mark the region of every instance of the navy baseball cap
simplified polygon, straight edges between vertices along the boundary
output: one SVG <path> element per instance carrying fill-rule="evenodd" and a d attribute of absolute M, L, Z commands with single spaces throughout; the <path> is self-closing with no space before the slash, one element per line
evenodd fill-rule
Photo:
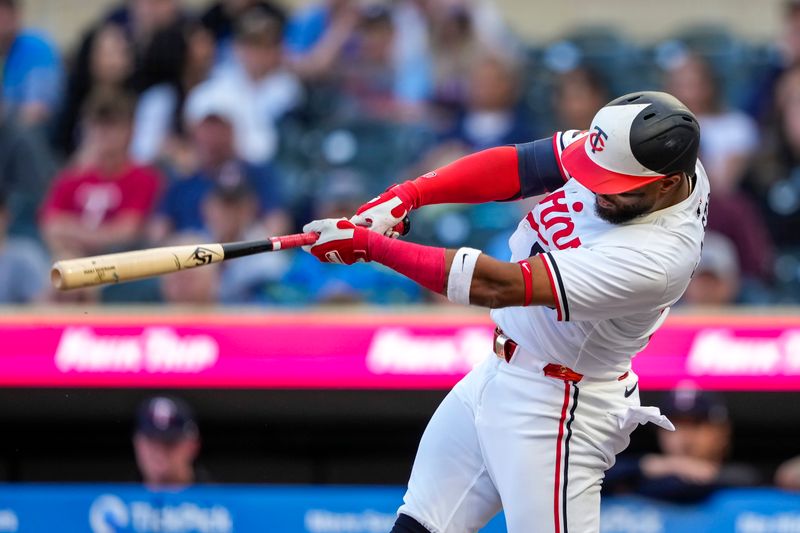
<path fill-rule="evenodd" d="M 663 414 L 669 418 L 720 423 L 728 421 L 728 410 L 722 397 L 715 393 L 694 388 L 678 388 L 668 393 L 661 407 Z"/>
<path fill-rule="evenodd" d="M 136 433 L 141 434 L 153 439 L 165 442 L 174 442 L 184 438 L 198 435 L 198 428 L 191 410 L 187 404 L 179 399 L 166 397 L 154 397 L 147 400 L 140 405 L 137 415 Z"/>
<path fill-rule="evenodd" d="M 617 194 L 638 188 L 679 172 L 694 176 L 700 138 L 700 129 L 697 119 L 687 107 L 676 98 L 664 92 L 644 91 L 622 96 L 612 101 L 598 111 L 584 140 L 572 143 L 562 153 L 561 160 L 568 173 L 579 182 L 593 192 L 601 194 Z"/>

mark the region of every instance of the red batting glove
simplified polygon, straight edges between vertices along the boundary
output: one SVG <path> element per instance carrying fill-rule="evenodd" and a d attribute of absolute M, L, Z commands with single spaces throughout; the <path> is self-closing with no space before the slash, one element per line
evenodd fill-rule
<path fill-rule="evenodd" d="M 396 238 L 404 233 L 404 219 L 413 208 L 417 207 L 419 194 L 413 182 L 408 181 L 402 184 L 390 187 L 385 192 L 361 206 L 350 220 L 354 225 L 366 227 L 387 237 Z"/>
<path fill-rule="evenodd" d="M 307 251 L 312 254 L 323 263 L 336 263 L 349 265 L 358 262 L 370 261 L 368 250 L 368 230 L 362 227 L 358 227 L 346 219 L 341 219 L 326 219 L 313 221 L 303 227 L 303 232 L 314 232 L 319 234 L 318 240 L 312 245 L 302 247 Z"/>

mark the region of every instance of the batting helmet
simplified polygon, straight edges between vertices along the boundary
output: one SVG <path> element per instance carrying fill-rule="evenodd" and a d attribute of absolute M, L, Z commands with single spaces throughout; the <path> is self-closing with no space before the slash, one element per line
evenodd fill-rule
<path fill-rule="evenodd" d="M 674 96 L 662 92 L 644 91 L 624 95 L 612 101 L 598 111 L 583 142 L 574 142 L 562 152 L 562 161 L 568 173 L 593 192 L 604 194 L 616 194 L 640 187 L 672 174 L 683 173 L 694 176 L 700 137 L 699 123 L 693 113 Z"/>

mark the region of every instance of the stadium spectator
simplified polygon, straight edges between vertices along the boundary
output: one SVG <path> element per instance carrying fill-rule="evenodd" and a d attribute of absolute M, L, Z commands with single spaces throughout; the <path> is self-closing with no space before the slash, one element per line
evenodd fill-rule
<path fill-rule="evenodd" d="M 800 64 L 786 71 L 777 84 L 774 114 L 765 132 L 764 146 L 761 155 L 753 166 L 753 171 L 746 185 L 759 203 L 765 222 L 776 245 L 780 247 L 794 247 L 800 245 L 800 236 L 796 230 L 800 222 Z"/>
<path fill-rule="evenodd" d="M 340 86 L 344 98 L 343 111 L 346 116 L 401 122 L 417 122 L 423 119 L 431 89 L 428 57 L 416 57 L 415 63 L 411 54 L 400 54 L 397 50 L 399 36 L 389 7 L 378 4 L 370 4 L 361 9 L 360 21 L 355 30 L 351 43 L 346 48 L 337 66 L 335 82 Z"/>
<path fill-rule="evenodd" d="M 187 22 L 183 27 L 186 46 L 186 55 L 178 84 L 162 83 L 149 88 L 140 95 L 137 105 L 131 151 L 133 159 L 141 163 L 151 163 L 163 158 L 166 164 L 183 168 L 186 164 L 188 144 L 184 129 L 184 108 L 188 94 L 208 77 L 214 64 L 215 48 L 213 37 L 209 30 L 197 22 Z"/>
<path fill-rule="evenodd" d="M 81 112 L 90 94 L 96 92 L 124 91 L 131 88 L 131 78 L 133 74 L 134 62 L 133 52 L 121 28 L 114 24 L 105 24 L 90 33 L 84 40 L 70 70 L 65 99 L 58 117 L 54 131 L 53 145 L 63 156 L 71 156 L 80 139 L 80 132 L 78 127 Z"/>
<path fill-rule="evenodd" d="M 48 187 L 56 171 L 55 163 L 46 142 L 38 132 L 30 128 L 22 127 L 13 115 L 0 112 L 0 194 L 5 195 L 8 220 L 8 231 L 12 234 L 36 238 L 40 237 L 36 220 L 36 212 Z"/>
<path fill-rule="evenodd" d="M 286 24 L 287 18 L 286 12 L 279 4 L 262 0 L 218 0 L 210 5 L 210 6 L 201 17 L 201 22 L 211 33 L 216 44 L 218 62 L 224 64 L 233 60 L 233 39 L 236 22 L 243 14 L 259 10 L 279 21 L 282 27 Z"/>
<path fill-rule="evenodd" d="M 12 238 L 7 234 L 9 216 L 6 199 L 0 191 L 0 304 L 23 304 L 35 302 L 42 297 L 48 279 L 49 261 L 45 254 L 36 242 L 30 239 L 18 238 Z"/>
<path fill-rule="evenodd" d="M 660 452 L 634 458 L 619 456 L 616 463 L 606 474 L 603 489 L 607 494 L 620 494 L 631 493 L 677 503 L 694 503 L 704 500 L 719 488 L 761 484 L 762 478 L 758 471 L 750 466 L 727 461 L 732 443 L 732 429 L 726 405 L 718 395 L 688 386 L 682 386 L 669 393 L 661 411 L 675 424 L 676 431 L 658 430 Z"/>
<path fill-rule="evenodd" d="M 485 51 L 474 60 L 469 73 L 469 88 L 465 111 L 450 138 L 464 145 L 465 154 L 501 145 L 527 142 L 533 138 L 535 133 L 530 121 L 519 109 L 520 87 L 519 66 L 511 59 L 498 54 Z"/>
<path fill-rule="evenodd" d="M 151 224 L 150 239 L 158 243 L 174 232 L 196 231 L 209 232 L 203 219 L 202 207 L 204 200 L 217 184 L 227 184 L 244 182 L 257 194 L 259 219 L 264 235 L 279 235 L 289 230 L 289 217 L 282 207 L 282 185 L 273 167 L 265 164 L 251 164 L 238 155 L 236 141 L 244 133 L 235 127 L 242 108 L 237 100 L 242 96 L 236 92 L 225 92 L 211 86 L 200 86 L 190 97 L 185 110 L 187 123 L 191 139 L 194 164 L 190 172 L 183 173 L 179 171 L 167 189 Z"/>
<path fill-rule="evenodd" d="M 179 399 L 158 396 L 148 399 L 141 404 L 137 412 L 133 443 L 137 466 L 142 480 L 149 488 L 178 487 L 209 481 L 207 473 L 195 464 L 201 447 L 199 430 L 191 410 L 187 404 Z"/>
<path fill-rule="evenodd" d="M 73 162 L 59 174 L 49 191 L 41 211 L 41 226 L 44 238 L 53 256 L 59 258 L 91 255 L 120 249 L 131 246 L 142 239 L 144 226 L 157 200 L 161 178 L 154 168 L 132 164 L 128 155 L 133 113 L 133 100 L 125 93 L 97 93 L 90 98 L 83 114 L 84 135 Z"/>
<path fill-rule="evenodd" d="M 5 104 L 5 111 L 15 114 L 20 123 L 27 126 L 34 126 L 46 123 L 53 115 L 59 103 L 63 73 L 59 53 L 47 36 L 41 32 L 22 29 L 22 14 L 18 0 L 1 0 L 0 5 L 0 55 L 3 59 L 2 78 L 2 97 Z"/>
<path fill-rule="evenodd" d="M 213 242 L 229 242 L 265 239 L 265 234 L 259 222 L 259 207 L 258 196 L 241 175 L 237 178 L 217 183 L 202 204 L 203 219 Z M 221 303 L 229 304 L 238 303 L 256 303 L 264 301 L 270 285 L 278 282 L 287 269 L 289 260 L 286 254 L 259 254 L 224 263 L 220 267 L 219 294 Z"/>
<path fill-rule="evenodd" d="M 682 302 L 691 305 L 706 305 L 721 306 L 733 304 L 736 300 L 740 286 L 740 274 L 737 253 L 734 245 L 727 237 L 709 230 L 704 237 L 701 260 L 683 297 Z"/>
<path fill-rule="evenodd" d="M 666 84 L 667 90 L 688 106 L 697 116 L 702 132 L 700 151 L 700 157 L 708 174 L 715 196 L 731 193 L 737 189 L 747 169 L 758 146 L 759 139 L 756 125 L 752 119 L 741 111 L 725 108 L 720 83 L 708 62 L 699 56 L 688 54 L 669 70 Z"/>
<path fill-rule="evenodd" d="M 481 51 L 479 42 L 475 33 L 469 11 L 459 7 L 451 7 L 441 18 L 436 20 L 431 30 L 431 45 L 433 90 L 432 99 L 438 110 L 449 115 L 456 115 L 464 110 L 469 95 L 470 73 Z"/>
<path fill-rule="evenodd" d="M 557 130 L 564 131 L 573 129 L 582 130 L 588 129 L 595 114 L 610 98 L 607 85 L 599 73 L 589 67 L 579 66 L 573 69 L 560 73 L 557 78 L 554 90 L 553 99 Z"/>
<path fill-rule="evenodd" d="M 285 41 L 290 64 L 293 70 L 302 78 L 316 81 L 332 76 L 343 49 L 351 39 L 359 21 L 359 12 L 355 0 L 325 0 L 304 7 L 293 13 L 287 24 Z"/>
<path fill-rule="evenodd" d="M 800 491 L 800 456 L 785 461 L 777 468 L 774 479 L 775 486 L 787 490 Z"/>
<path fill-rule="evenodd" d="M 253 164 L 261 164 L 271 161 L 277 148 L 277 136 L 276 123 L 287 113 L 299 105 L 303 99 L 303 88 L 296 76 L 283 65 L 282 28 L 280 21 L 258 9 L 241 16 L 237 22 L 235 40 L 236 63 L 220 69 L 218 73 L 195 89 L 189 98 L 206 98 L 208 94 L 227 94 L 232 106 L 232 116 L 237 134 L 236 138 L 237 150 L 242 158 Z"/>
<path fill-rule="evenodd" d="M 764 122 L 774 110 L 776 85 L 787 69 L 797 66 L 800 62 L 800 0 L 785 0 L 783 10 L 783 28 L 779 33 L 775 43 L 775 53 L 769 54 L 767 68 L 758 76 L 753 79 L 752 87 L 745 101 L 744 110 L 759 122 Z"/>
<path fill-rule="evenodd" d="M 185 55 L 185 42 L 182 29 L 185 16 L 182 10 L 181 0 L 127 0 L 117 8 L 112 10 L 104 21 L 121 27 L 134 53 L 133 86 L 137 93 L 159 83 L 167 83 L 178 84 Z"/>

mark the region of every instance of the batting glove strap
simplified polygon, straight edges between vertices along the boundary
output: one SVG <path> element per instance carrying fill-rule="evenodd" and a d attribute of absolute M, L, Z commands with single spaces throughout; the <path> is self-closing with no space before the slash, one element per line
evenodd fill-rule
<path fill-rule="evenodd" d="M 341 219 L 329 219 L 317 220 L 305 225 L 303 229 L 304 232 L 314 232 L 319 234 L 318 240 L 312 245 L 303 248 L 321 261 L 327 263 L 350 264 L 369 261 L 367 229 L 358 227 L 346 219 Z"/>

